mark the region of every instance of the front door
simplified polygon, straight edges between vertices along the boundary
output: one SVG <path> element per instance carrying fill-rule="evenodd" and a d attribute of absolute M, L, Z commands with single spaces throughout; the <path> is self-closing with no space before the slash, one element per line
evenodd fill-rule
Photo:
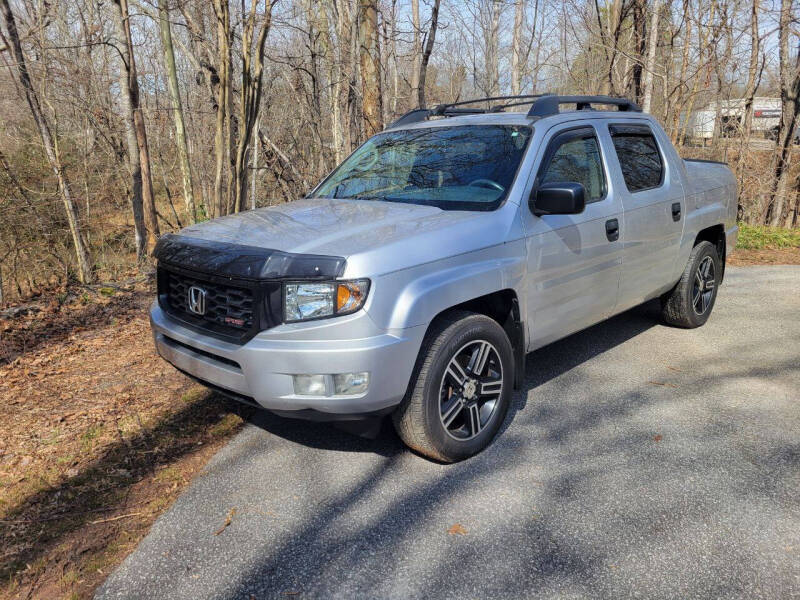
<path fill-rule="evenodd" d="M 545 182 L 579 182 L 585 187 L 586 206 L 582 214 L 533 216 L 528 206 L 521 207 L 526 234 L 528 268 L 527 281 L 527 321 L 529 329 L 529 351 L 605 319 L 612 314 L 616 305 L 621 271 L 623 240 L 622 209 L 609 176 L 608 167 L 602 149 L 610 140 L 601 145 L 597 130 L 591 122 L 587 121 L 579 126 L 557 127 L 550 131 L 536 170 L 533 189 Z"/>

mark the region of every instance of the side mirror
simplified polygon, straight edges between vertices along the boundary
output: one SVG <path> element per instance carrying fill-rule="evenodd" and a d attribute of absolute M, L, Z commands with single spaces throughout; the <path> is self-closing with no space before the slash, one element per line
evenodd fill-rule
<path fill-rule="evenodd" d="M 543 184 L 534 190 L 529 203 L 532 213 L 538 216 L 552 214 L 578 214 L 584 211 L 585 205 L 585 190 L 582 184 L 575 182 L 553 182 Z"/>

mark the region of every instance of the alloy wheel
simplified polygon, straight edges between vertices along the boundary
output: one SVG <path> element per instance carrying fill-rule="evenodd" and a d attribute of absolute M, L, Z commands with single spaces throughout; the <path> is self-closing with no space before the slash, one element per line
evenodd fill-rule
<path fill-rule="evenodd" d="M 484 340 L 475 340 L 464 345 L 453 356 L 447 366 L 439 389 L 439 410 L 440 420 L 447 434 L 457 440 L 464 441 L 474 438 L 486 427 L 493 415 L 503 388 L 503 372 L 499 353 L 492 344 Z"/>
<path fill-rule="evenodd" d="M 716 280 L 714 262 L 711 256 L 705 256 L 700 263 L 695 273 L 692 295 L 692 303 L 694 311 L 697 315 L 702 315 L 709 309 L 714 291 Z"/>

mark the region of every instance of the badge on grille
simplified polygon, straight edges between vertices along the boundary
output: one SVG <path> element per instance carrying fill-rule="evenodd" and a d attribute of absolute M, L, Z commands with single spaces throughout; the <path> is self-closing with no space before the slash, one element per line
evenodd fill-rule
<path fill-rule="evenodd" d="M 191 286 L 188 290 L 188 307 L 191 312 L 200 315 L 204 315 L 206 311 L 206 290 L 196 286 Z"/>

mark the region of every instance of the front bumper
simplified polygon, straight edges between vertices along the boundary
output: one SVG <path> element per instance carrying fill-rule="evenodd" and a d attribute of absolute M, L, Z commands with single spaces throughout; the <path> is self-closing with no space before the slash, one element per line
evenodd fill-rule
<path fill-rule="evenodd" d="M 282 325 L 261 333 L 243 345 L 226 342 L 186 327 L 168 315 L 154 302 L 150 314 L 156 348 L 160 356 L 189 375 L 240 398 L 287 416 L 333 420 L 385 411 L 400 403 L 406 391 L 426 327 L 422 326 L 390 331 L 380 331 L 363 311 L 354 316 L 302 324 Z M 332 374 L 364 371 L 370 372 L 369 388 L 364 394 L 353 396 L 307 396 L 294 394 L 293 374 Z M 368 336 L 349 339 L 344 335 L 348 330 Z"/>

